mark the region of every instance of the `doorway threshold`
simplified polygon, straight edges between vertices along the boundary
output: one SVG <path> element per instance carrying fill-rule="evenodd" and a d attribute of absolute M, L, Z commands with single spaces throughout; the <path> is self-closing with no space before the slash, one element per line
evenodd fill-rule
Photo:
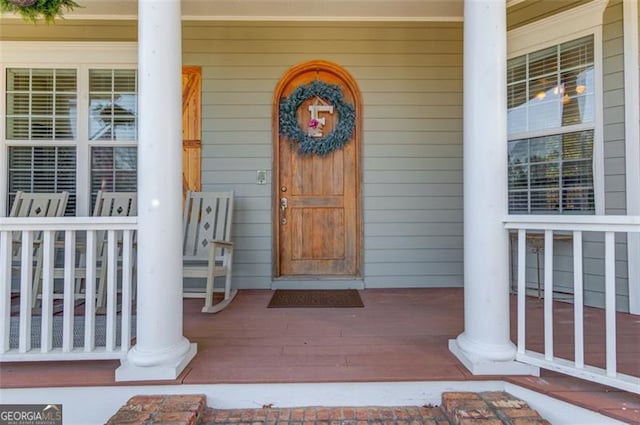
<path fill-rule="evenodd" d="M 270 289 L 328 289 L 332 290 L 349 289 L 364 289 L 365 287 L 363 279 L 359 279 L 334 277 L 296 277 L 292 278 L 280 278 L 272 280 Z"/>

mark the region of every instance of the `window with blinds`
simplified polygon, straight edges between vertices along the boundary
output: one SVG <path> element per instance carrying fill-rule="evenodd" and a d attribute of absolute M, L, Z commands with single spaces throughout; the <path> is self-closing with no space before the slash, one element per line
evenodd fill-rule
<path fill-rule="evenodd" d="M 7 151 L 7 214 L 11 207 L 17 191 L 42 193 L 68 191 L 70 195 L 65 215 L 76 215 L 78 202 L 86 208 L 91 202 L 90 212 L 98 190 L 117 191 L 137 191 L 137 73 L 135 69 L 93 69 L 88 66 L 79 66 L 75 69 L 10 67 L 6 69 L 5 132 L 2 148 Z M 77 193 L 77 182 L 90 182 L 90 193 Z M 88 159 L 90 166 L 77 168 L 78 162 L 85 163 Z M 78 128 L 78 122 L 87 123 Z"/>
<path fill-rule="evenodd" d="M 67 145 L 76 139 L 77 105 L 78 92 L 77 81 L 77 73 L 76 69 L 26 68 L 7 68 L 6 73 L 6 139 L 15 143 L 8 147 L 8 208 L 12 205 L 15 195 L 19 191 L 40 193 L 68 191 L 70 195 L 66 212 L 67 216 L 75 214 L 76 204 L 76 147 Z M 66 146 L 56 146 L 60 142 L 67 142 Z"/>
<path fill-rule="evenodd" d="M 509 214 L 590 213 L 595 212 L 593 176 L 593 154 L 595 117 L 594 48 L 593 35 L 582 38 L 508 60 L 507 72 L 508 114 Z"/>

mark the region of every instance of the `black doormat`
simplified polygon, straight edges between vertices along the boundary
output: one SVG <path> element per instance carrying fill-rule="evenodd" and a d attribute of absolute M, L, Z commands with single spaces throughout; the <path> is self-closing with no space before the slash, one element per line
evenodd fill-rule
<path fill-rule="evenodd" d="M 268 305 L 268 308 L 358 308 L 365 307 L 357 290 L 276 290 L 273 295 Z"/>

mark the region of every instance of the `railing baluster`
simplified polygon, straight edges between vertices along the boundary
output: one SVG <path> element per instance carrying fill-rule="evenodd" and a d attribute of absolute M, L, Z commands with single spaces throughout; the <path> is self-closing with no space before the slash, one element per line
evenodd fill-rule
<path fill-rule="evenodd" d="M 133 274 L 136 268 L 134 251 L 136 224 L 136 217 L 50 217 L 27 219 L 20 217 L 0 217 L 0 319 L 0 361 L 25 361 L 122 359 L 130 348 L 132 332 Z M 104 271 L 103 306 L 106 306 L 106 317 L 97 316 L 98 304 L 97 293 L 102 271 Z M 104 327 L 106 338 L 98 340 L 95 327 L 98 320 L 106 319 Z M 84 314 L 75 318 L 76 300 L 80 297 L 85 297 Z M 17 298 L 12 296 L 12 282 L 19 281 L 19 305 L 13 305 Z M 84 323 L 84 343 L 75 338 L 76 328 Z M 55 312 L 60 306 L 62 329 L 58 332 Z M 53 333 L 62 332 L 62 348 L 54 347 L 54 341 L 58 335 Z M 57 264 L 58 253 L 63 254 L 64 265 Z M 80 231 L 87 244 L 76 242 Z M 34 308 L 41 306 L 41 314 L 34 316 Z M 11 318 L 14 307 L 20 316 Z M 118 311 L 121 297 L 123 305 L 122 312 Z M 56 287 L 59 280 L 64 288 Z M 55 235 L 63 235 L 62 241 Z M 14 331 L 14 319 L 18 325 Z"/>
<path fill-rule="evenodd" d="M 122 276 L 122 305 L 121 314 L 122 318 L 121 323 L 121 351 L 126 352 L 130 348 L 131 332 L 132 277 L 132 231 L 126 230 L 123 233 Z"/>
<path fill-rule="evenodd" d="M 526 229 L 518 229 L 518 250 L 517 259 L 518 265 L 517 288 L 518 318 L 518 338 L 517 349 L 518 353 L 524 353 L 526 348 Z"/>
<path fill-rule="evenodd" d="M 108 230 L 107 243 L 107 292 L 106 315 L 106 337 L 105 346 L 107 351 L 114 351 L 116 346 L 116 324 L 117 302 L 117 287 L 116 283 L 117 265 L 117 249 L 116 232 L 113 230 Z"/>
<path fill-rule="evenodd" d="M 74 291 L 75 281 L 75 231 L 71 230 L 65 231 L 64 260 L 64 278 L 63 301 L 63 333 L 62 352 L 68 352 L 72 351 L 74 344 L 74 321 L 75 295 Z"/>
<path fill-rule="evenodd" d="M 32 254 L 33 254 L 33 232 L 28 230 L 22 230 L 21 251 L 21 267 L 20 290 L 20 311 L 19 334 L 19 347 L 18 349 L 20 353 L 25 353 L 31 349 L 31 325 L 32 303 L 32 298 L 36 294 L 32 294 L 33 272 L 32 266 L 33 262 Z"/>
<path fill-rule="evenodd" d="M 605 232 L 605 316 L 606 338 L 606 372 L 608 376 L 615 377 L 617 373 L 616 344 L 616 308 L 615 273 L 615 236 L 614 232 Z"/>
<path fill-rule="evenodd" d="M 584 368 L 584 329 L 583 322 L 584 318 L 583 311 L 583 277 L 582 232 L 578 231 L 573 231 L 573 251 L 574 293 L 574 352 L 575 366 L 578 368 Z"/>
<path fill-rule="evenodd" d="M 54 243 L 55 243 L 54 232 L 50 231 L 44 231 L 42 245 L 42 287 L 41 310 L 41 333 L 40 337 L 41 345 L 41 352 L 46 353 L 52 350 L 53 316 L 54 271 L 54 254 L 55 250 Z"/>
<path fill-rule="evenodd" d="M 553 329 L 553 230 L 545 230 L 544 235 L 544 321 L 545 343 L 545 358 L 548 360 L 552 360 L 554 356 Z"/>
<path fill-rule="evenodd" d="M 0 353 L 6 353 L 10 348 L 10 336 L 11 292 L 11 273 L 12 251 L 12 231 L 2 231 L 0 234 L 0 297 L 0 324 Z"/>
<path fill-rule="evenodd" d="M 86 234 L 86 249 L 85 256 L 86 260 L 85 285 L 85 324 L 84 347 L 84 352 L 92 352 L 95 348 L 95 332 L 96 286 L 96 230 L 88 230 Z"/>

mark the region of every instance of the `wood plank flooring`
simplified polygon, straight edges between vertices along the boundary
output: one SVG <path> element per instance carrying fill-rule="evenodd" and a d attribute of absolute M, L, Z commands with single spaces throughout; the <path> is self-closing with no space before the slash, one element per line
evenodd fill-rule
<path fill-rule="evenodd" d="M 630 423 L 640 423 L 640 396 L 549 372 L 543 372 L 541 377 L 473 377 L 448 350 L 447 342 L 463 331 L 463 289 L 368 289 L 360 292 L 365 308 L 298 308 L 266 309 L 273 291 L 265 290 L 242 290 L 227 309 L 215 315 L 199 313 L 203 300 L 189 299 L 184 301 L 184 319 L 185 337 L 198 344 L 198 354 L 178 379 L 167 383 L 180 384 L 320 382 L 418 381 L 502 379 L 617 418 Z M 0 366 L 0 386 L 4 388 L 62 386 L 127 385 L 113 381 L 118 361 L 79 362 L 5 363 Z M 640 317 L 618 313 L 619 371 L 637 375 L 640 370 Z M 587 360 L 604 364 L 604 315 L 600 309 L 586 309 Z M 556 352 L 571 355 L 573 348 L 572 304 L 555 303 L 555 327 Z M 542 301 L 530 297 L 527 302 L 528 346 L 541 350 L 543 341 L 542 324 Z M 515 297 L 512 301 L 512 339 L 515 340 Z"/>

